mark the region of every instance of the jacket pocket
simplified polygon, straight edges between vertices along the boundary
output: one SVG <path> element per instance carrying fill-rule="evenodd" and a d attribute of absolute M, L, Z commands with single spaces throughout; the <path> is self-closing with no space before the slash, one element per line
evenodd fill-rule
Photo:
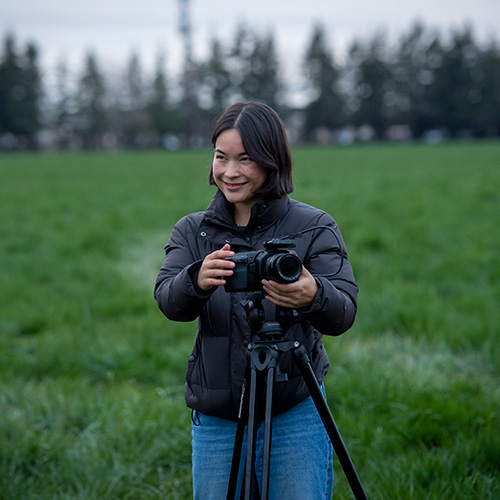
<path fill-rule="evenodd" d="M 200 348 L 200 334 L 198 333 L 196 337 L 195 343 L 191 354 L 188 359 L 185 379 L 188 384 L 190 384 L 191 378 L 196 365 L 199 354 Z"/>
<path fill-rule="evenodd" d="M 196 386 L 202 387 L 206 390 L 215 389 L 229 389 L 230 382 L 229 377 L 229 362 L 228 358 L 229 346 L 229 337 L 225 336 L 204 336 L 201 340 L 197 340 L 192 353 L 188 360 L 186 376 L 186 381 L 191 387 Z"/>

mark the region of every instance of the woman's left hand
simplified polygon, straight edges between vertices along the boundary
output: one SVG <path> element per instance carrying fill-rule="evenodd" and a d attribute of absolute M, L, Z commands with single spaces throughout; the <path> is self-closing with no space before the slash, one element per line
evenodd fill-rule
<path fill-rule="evenodd" d="M 279 306 L 296 309 L 309 306 L 313 301 L 316 295 L 318 288 L 316 281 L 306 268 L 302 266 L 302 272 L 299 278 L 296 282 L 284 284 L 269 280 L 262 280 L 263 288 L 266 294 L 265 298 L 274 304 Z"/>

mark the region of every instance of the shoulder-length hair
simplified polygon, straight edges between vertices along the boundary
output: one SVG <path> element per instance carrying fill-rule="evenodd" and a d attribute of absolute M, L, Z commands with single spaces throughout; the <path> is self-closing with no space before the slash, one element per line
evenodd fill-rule
<path fill-rule="evenodd" d="M 214 148 L 219 135 L 227 130 L 236 129 L 240 134 L 244 148 L 250 159 L 268 171 L 267 179 L 262 187 L 256 194 L 260 195 L 264 200 L 282 198 L 293 191 L 291 152 L 284 125 L 277 113 L 270 106 L 258 101 L 237 102 L 226 110 L 217 120 L 212 134 L 212 144 Z M 209 184 L 215 185 L 212 168 L 209 177 Z"/>

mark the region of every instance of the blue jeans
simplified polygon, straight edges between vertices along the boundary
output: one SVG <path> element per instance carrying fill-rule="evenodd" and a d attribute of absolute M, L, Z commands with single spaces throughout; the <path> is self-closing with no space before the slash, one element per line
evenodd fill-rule
<path fill-rule="evenodd" d="M 284 414 L 273 417 L 269 500 L 331 500 L 333 487 L 333 449 L 311 396 Z M 194 500 L 220 500 L 226 498 L 236 429 L 236 423 L 228 420 L 207 416 L 195 411 L 192 432 L 192 456 Z M 260 487 L 262 472 L 262 459 L 264 426 L 262 423 L 256 436 L 256 458 L 255 467 L 257 479 Z M 246 436 L 245 436 L 239 474 L 236 498 L 240 498 L 241 485 L 244 474 L 244 467 L 246 448 Z"/>

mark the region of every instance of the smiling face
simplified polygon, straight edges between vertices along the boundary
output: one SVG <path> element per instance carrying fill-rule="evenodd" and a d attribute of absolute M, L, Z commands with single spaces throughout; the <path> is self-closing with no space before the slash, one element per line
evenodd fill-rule
<path fill-rule="evenodd" d="M 252 160 L 245 151 L 240 134 L 236 129 L 230 129 L 221 133 L 216 140 L 212 170 L 215 183 L 229 202 L 234 204 L 234 214 L 235 222 L 240 225 L 246 225 L 249 221 L 252 205 L 261 198 L 256 192 L 262 187 L 267 178 L 267 171 Z"/>

